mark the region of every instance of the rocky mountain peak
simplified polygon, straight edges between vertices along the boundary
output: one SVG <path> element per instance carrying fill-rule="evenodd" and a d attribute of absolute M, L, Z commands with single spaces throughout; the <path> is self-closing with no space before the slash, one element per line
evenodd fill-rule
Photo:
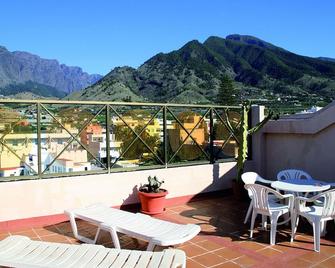
<path fill-rule="evenodd" d="M 79 67 L 68 66 L 64 64 L 60 64 L 56 59 L 44 59 L 29 52 L 19 51 L 10 52 L 4 47 L 0 45 L 0 89 L 13 90 L 12 85 L 19 85 L 25 88 L 31 85 L 30 83 L 26 84 L 29 81 L 38 86 L 43 90 L 47 87 L 42 87 L 43 85 L 49 87 L 68 93 L 79 90 L 91 85 L 100 79 L 103 76 L 95 74 L 92 75 L 85 72 Z"/>
<path fill-rule="evenodd" d="M 236 41 L 250 45 L 254 45 L 262 48 L 273 49 L 282 49 L 274 45 L 256 37 L 248 35 L 232 34 L 227 36 L 226 35 L 226 39 Z"/>

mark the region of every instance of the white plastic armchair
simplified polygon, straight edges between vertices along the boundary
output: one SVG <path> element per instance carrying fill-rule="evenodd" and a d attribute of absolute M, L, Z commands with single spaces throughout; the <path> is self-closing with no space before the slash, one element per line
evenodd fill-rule
<path fill-rule="evenodd" d="M 245 185 L 250 184 L 255 184 L 256 182 L 260 182 L 266 184 L 271 185 L 272 181 L 264 179 L 260 175 L 255 172 L 246 172 L 241 175 L 242 181 L 243 181 Z M 246 224 L 251 215 L 253 205 L 252 204 L 252 192 L 248 190 L 248 194 L 251 200 L 250 203 L 247 213 L 245 217 L 244 224 Z M 264 222 L 263 223 L 264 225 Z"/>
<path fill-rule="evenodd" d="M 312 182 L 314 181 L 311 175 L 306 172 L 302 170 L 294 169 L 288 169 L 278 172 L 277 176 L 277 180 L 280 181 L 289 181 L 298 183 L 305 182 Z M 312 194 L 312 195 L 317 193 L 308 193 L 310 194 L 305 194 L 305 196 Z M 288 192 L 284 192 L 287 193 L 291 193 L 295 195 L 296 195 L 296 193 Z"/>
<path fill-rule="evenodd" d="M 282 181 L 289 180 L 293 181 L 300 180 L 313 181 L 313 178 L 306 172 L 301 170 L 293 169 L 287 169 L 279 172 L 278 172 L 277 176 L 277 180 Z"/>
<path fill-rule="evenodd" d="M 257 215 L 260 214 L 264 216 L 269 216 L 271 224 L 270 237 L 270 244 L 273 245 L 275 244 L 277 226 L 278 218 L 282 215 L 289 213 L 293 214 L 294 196 L 291 194 L 287 194 L 283 195 L 276 191 L 268 187 L 258 184 L 249 184 L 244 186 L 246 189 L 252 193 L 252 201 L 253 209 L 251 222 L 250 233 L 250 238 L 252 238 L 255 220 Z M 272 194 L 279 199 L 288 199 L 288 203 L 286 204 L 275 203 L 269 202 L 269 194 Z M 291 225 L 293 226 L 293 222 L 291 217 Z"/>
<path fill-rule="evenodd" d="M 318 252 L 320 251 L 320 240 L 321 230 L 325 228 L 325 223 L 330 220 L 335 220 L 335 188 L 326 192 L 321 193 L 315 196 L 310 198 L 302 197 L 296 197 L 295 202 L 296 212 L 293 216 L 293 221 L 294 227 L 292 227 L 292 242 L 294 239 L 299 220 L 299 216 L 303 216 L 313 225 L 314 241 L 314 250 Z M 314 203 L 315 201 L 323 198 L 323 206 L 318 205 L 310 206 L 306 206 L 306 203 L 309 202 Z"/>

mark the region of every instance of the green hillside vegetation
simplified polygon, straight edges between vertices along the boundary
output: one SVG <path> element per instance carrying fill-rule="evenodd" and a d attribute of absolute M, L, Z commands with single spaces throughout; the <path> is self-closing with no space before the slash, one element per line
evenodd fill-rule
<path fill-rule="evenodd" d="M 2 88 L 0 88 L 0 95 L 9 96 L 13 97 L 14 99 L 16 95 L 21 96 L 24 94 L 28 96 L 38 96 L 46 98 L 55 98 L 53 99 L 63 98 L 66 94 L 65 92 L 57 89 L 53 87 L 38 83 L 30 81 L 27 81 L 27 82 L 19 84 L 12 84 L 5 86 Z"/>
<path fill-rule="evenodd" d="M 92 100 L 119 100 L 191 103 L 222 103 L 225 101 L 218 98 L 223 79 L 227 77 L 231 79 L 237 102 L 244 98 L 255 99 L 263 102 L 268 105 L 283 105 L 299 107 L 314 105 L 325 105 L 335 98 L 335 63 L 321 59 L 302 56 L 295 54 L 252 36 L 231 35 L 226 38 L 209 37 L 203 44 L 196 40 L 189 42 L 179 49 L 166 54 L 160 53 L 151 58 L 138 68 L 124 67 L 117 67 L 95 84 L 81 91 L 65 97 L 69 99 Z M 226 104 L 233 102 L 227 98 Z"/>

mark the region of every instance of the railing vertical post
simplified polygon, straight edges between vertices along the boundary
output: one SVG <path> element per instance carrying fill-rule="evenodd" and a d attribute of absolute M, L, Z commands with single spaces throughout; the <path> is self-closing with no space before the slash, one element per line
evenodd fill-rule
<path fill-rule="evenodd" d="M 214 153 L 214 138 L 215 140 L 214 133 L 214 115 L 213 108 L 210 108 L 210 136 L 209 134 L 210 140 L 210 163 L 214 163 L 215 162 Z"/>
<path fill-rule="evenodd" d="M 248 154 L 252 160 L 256 163 L 255 167 L 255 171 L 261 174 L 266 174 L 265 165 L 266 161 L 264 151 L 265 153 L 264 135 L 261 130 L 250 137 L 249 143 Z M 249 119 L 251 119 L 250 124 L 252 126 L 254 126 L 265 118 L 264 113 L 265 106 L 253 105 L 251 107 L 251 113 Z"/>
<path fill-rule="evenodd" d="M 165 168 L 167 168 L 168 159 L 167 144 L 168 139 L 167 138 L 167 109 L 166 104 L 163 108 L 163 135 L 164 151 L 164 158 Z"/>
<path fill-rule="evenodd" d="M 108 173 L 110 173 L 111 166 L 110 149 L 110 106 L 108 105 L 106 105 L 106 149 L 107 163 Z"/>
<path fill-rule="evenodd" d="M 37 104 L 37 146 L 38 168 L 38 176 L 40 180 L 42 177 L 42 166 L 41 149 L 41 113 L 41 106 L 39 102 Z"/>

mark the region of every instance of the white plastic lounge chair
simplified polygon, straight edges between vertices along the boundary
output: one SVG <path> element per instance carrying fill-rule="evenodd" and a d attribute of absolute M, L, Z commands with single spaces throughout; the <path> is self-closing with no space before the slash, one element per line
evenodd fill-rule
<path fill-rule="evenodd" d="M 50 268 L 85 267 L 100 267 L 98 268 L 112 267 L 116 268 L 123 267 L 131 268 L 135 267 L 139 268 L 152 267 L 168 267 L 172 268 L 180 267 L 185 268 L 186 256 L 183 251 L 176 249 L 167 249 L 161 252 L 136 251 L 132 250 L 109 249 L 99 245 L 87 245 L 89 244 L 75 245 L 50 242 L 34 241 L 24 236 L 10 236 L 0 242 L 0 266 L 34 268 L 39 268 L 46 267 Z"/>
<path fill-rule="evenodd" d="M 294 195 L 290 194 L 283 195 L 276 191 L 268 187 L 262 185 L 256 184 L 249 184 L 244 187 L 252 192 L 252 199 L 253 209 L 251 222 L 250 233 L 250 238 L 252 238 L 253 234 L 254 225 L 257 214 L 265 215 L 270 217 L 271 224 L 270 237 L 270 244 L 273 245 L 275 244 L 278 218 L 282 215 L 289 213 L 293 214 L 293 209 Z M 269 194 L 273 194 L 280 199 L 288 199 L 288 205 L 276 203 L 269 202 Z M 293 218 L 292 216 L 291 221 L 292 229 L 294 225 Z"/>
<path fill-rule="evenodd" d="M 241 178 L 245 185 L 246 184 L 254 184 L 257 182 L 259 182 L 270 185 L 274 181 L 267 180 L 263 178 L 258 174 L 255 172 L 246 172 L 241 175 Z M 248 194 L 251 200 L 250 203 L 247 213 L 245 217 L 244 224 L 246 224 L 248 220 L 251 215 L 253 205 L 252 204 L 252 193 L 249 189 L 248 191 Z M 276 203 L 277 199 L 276 197 L 271 195 L 269 201 L 272 202 L 272 201 Z M 263 221 L 263 225 L 265 224 Z"/>
<path fill-rule="evenodd" d="M 295 200 L 296 213 L 292 216 L 294 225 L 292 229 L 292 241 L 293 241 L 298 224 L 299 220 L 299 216 L 303 216 L 313 225 L 314 239 L 314 250 L 318 252 L 320 251 L 320 238 L 321 232 L 325 227 L 325 223 L 330 220 L 335 220 L 335 189 L 331 190 L 327 191 L 310 198 L 302 197 L 297 197 Z M 306 206 L 306 202 L 314 203 L 315 200 L 323 199 L 322 207 L 321 205 Z"/>
<path fill-rule="evenodd" d="M 86 243 L 91 243 L 95 244 L 98 238 L 101 229 L 110 232 L 114 245 L 114 247 L 120 249 L 120 245 L 117 232 L 122 233 L 135 238 L 149 242 L 147 249 L 148 251 L 152 251 L 155 246 L 171 246 L 185 242 L 196 236 L 201 230 L 199 226 L 194 224 L 178 224 L 158 219 L 153 218 L 147 215 L 139 213 L 133 213 L 117 209 L 111 208 L 106 205 L 98 204 L 84 208 L 64 211 L 69 217 L 74 236 L 78 239 Z M 87 221 L 99 227 L 94 239 L 90 239 L 79 234 L 76 222 L 76 219 Z"/>

